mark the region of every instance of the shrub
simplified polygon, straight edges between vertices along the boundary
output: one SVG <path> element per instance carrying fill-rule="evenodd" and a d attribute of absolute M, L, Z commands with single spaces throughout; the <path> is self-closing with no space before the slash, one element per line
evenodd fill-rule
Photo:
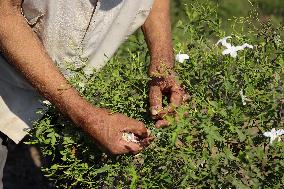
<path fill-rule="evenodd" d="M 37 123 L 35 129 L 31 132 L 32 137 L 31 144 L 39 144 L 42 151 L 49 163 L 42 169 L 45 175 L 53 181 L 58 188 L 230 188 L 281 188 L 284 184 L 284 143 L 276 141 L 269 145 L 269 139 L 263 136 L 264 132 L 276 128 L 283 128 L 283 89 L 284 45 L 278 34 L 283 28 L 273 28 L 270 23 L 261 24 L 260 28 L 256 28 L 250 23 L 249 18 L 235 18 L 231 34 L 233 44 L 239 44 L 248 43 L 254 45 L 254 49 L 240 51 L 236 59 L 221 54 L 222 48 L 215 45 L 217 39 L 224 37 L 226 33 L 220 28 L 221 22 L 217 15 L 215 6 L 208 2 L 193 1 L 185 7 L 187 19 L 178 22 L 174 30 L 175 52 L 182 52 L 190 55 L 190 60 L 183 63 L 177 63 L 175 68 L 181 81 L 191 97 L 189 102 L 176 110 L 178 120 L 171 117 L 166 118 L 172 123 L 171 127 L 164 129 L 156 129 L 148 113 L 148 85 L 147 66 L 149 59 L 146 46 L 141 40 L 141 35 L 133 36 L 120 51 L 117 56 L 112 59 L 106 67 L 90 76 L 85 76 L 80 69 L 73 69 L 74 76 L 69 80 L 80 92 L 87 99 L 96 106 L 108 108 L 115 112 L 120 112 L 144 122 L 156 138 L 147 149 L 135 156 L 127 155 L 112 157 L 100 152 L 86 135 L 52 107 L 42 120 Z M 246 104 L 242 104 L 241 90 L 246 97 Z"/>

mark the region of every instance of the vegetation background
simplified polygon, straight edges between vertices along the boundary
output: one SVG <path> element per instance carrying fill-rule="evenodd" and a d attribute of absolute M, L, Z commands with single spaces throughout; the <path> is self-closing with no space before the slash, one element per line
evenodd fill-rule
<path fill-rule="evenodd" d="M 249 16 L 250 12 L 252 11 L 252 7 L 259 12 L 260 19 L 265 20 L 272 19 L 275 24 L 279 24 L 284 22 L 284 1 L 280 0 L 236 0 L 238 1 L 232 0 L 210 0 L 218 5 L 218 14 L 220 18 L 224 21 L 229 19 L 231 20 L 235 17 L 242 17 Z M 172 2 L 172 9 L 173 21 L 175 22 L 185 17 L 184 4 L 190 3 L 190 0 L 176 0 Z M 226 23 L 223 29 L 229 29 L 227 23 Z"/>
<path fill-rule="evenodd" d="M 259 17 L 262 21 L 266 21 L 270 19 L 275 26 L 278 25 L 283 26 L 284 18 L 284 0 L 237 0 L 239 1 L 231 0 L 211 0 L 210 2 L 216 3 L 218 7 L 218 15 L 222 20 L 222 28 L 228 35 L 233 31 L 231 26 L 236 18 L 249 16 L 253 12 L 252 10 L 259 12 Z M 5 170 L 5 174 L 4 183 L 6 183 L 6 189 L 23 188 L 51 188 L 55 185 L 47 185 L 46 181 L 39 175 L 38 168 L 39 163 L 34 163 L 35 157 L 34 147 L 29 149 L 23 145 L 19 145 L 10 153 Z M 172 3 L 172 16 L 175 35 L 180 35 L 179 40 L 186 36 L 180 34 L 180 32 L 176 32 L 177 28 L 175 27 L 178 23 L 178 20 L 187 20 L 186 9 L 185 4 L 189 4 L 193 2 L 189 0 L 174 0 Z M 122 47 L 118 53 L 118 56 L 123 56 L 128 57 L 130 52 L 126 49 L 137 48 L 133 43 L 129 42 Z M 71 175 L 59 178 L 56 172 L 60 169 L 54 165 L 51 169 L 46 169 L 44 174 L 49 174 L 49 177 L 55 179 L 61 179 L 64 181 L 64 177 L 68 177 Z M 40 136 L 43 141 L 38 138 L 34 143 L 35 145 L 45 146 L 40 142 L 47 142 L 48 146 L 52 140 L 57 137 L 55 132 L 55 135 L 46 136 Z M 82 181 L 79 175 L 86 165 L 82 164 L 76 165 L 80 168 L 75 170 L 79 174 L 70 176 L 79 183 Z M 130 183 L 132 188 L 136 186 L 138 177 L 135 177 L 135 169 L 130 169 L 130 173 L 132 171 L 132 177 L 135 182 Z M 114 102 L 113 107 L 109 106 L 114 110 L 116 108 L 118 109 L 125 105 L 119 104 L 120 100 L 118 98 L 118 102 Z M 169 175 L 164 174 L 164 178 L 158 178 L 164 181 L 169 181 L 168 186 L 172 186 L 170 184 L 171 180 Z M 283 165 L 277 167 L 275 162 L 275 171 L 283 171 Z M 141 39 L 139 32 L 134 35 L 134 36 Z M 232 157 L 229 151 L 225 149 L 227 155 Z M 137 99 L 140 100 L 146 100 L 147 96 Z M 45 148 L 42 153 L 48 153 L 49 151 Z M 64 183 L 62 185 L 59 180 L 58 186 L 64 187 Z M 60 152 L 64 155 L 64 149 Z M 244 160 L 247 156 L 243 155 Z M 283 40 L 283 31 L 281 37 Z M 115 78 L 116 74 L 111 76 Z M 70 186 L 71 183 L 65 183 Z M 70 173 L 75 174 L 71 170 Z M 203 175 L 204 179 L 207 175 Z M 208 186 L 208 182 L 204 184 Z M 40 134 L 41 131 L 36 131 Z M 105 170 L 98 170 L 102 172 Z M 202 174 L 201 175 L 199 175 L 202 179 Z M 257 168 L 253 167 L 251 168 L 255 169 Z M 226 171 L 224 168 L 222 171 Z M 277 181 L 273 182 L 277 184 Z M 137 55 L 131 54 L 135 56 Z M 63 172 L 59 172 L 59 174 Z M 276 178 L 278 178 L 276 174 Z"/>

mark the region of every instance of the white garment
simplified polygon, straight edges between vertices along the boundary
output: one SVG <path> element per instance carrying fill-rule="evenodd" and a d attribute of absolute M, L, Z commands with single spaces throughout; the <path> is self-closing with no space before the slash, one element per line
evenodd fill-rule
<path fill-rule="evenodd" d="M 141 26 L 145 21 L 151 9 L 154 0 L 99 0 L 95 9 L 96 0 L 78 0 L 74 1 L 66 0 L 24 0 L 22 7 L 22 11 L 28 23 L 32 29 L 39 37 L 49 55 L 65 75 L 68 74 L 67 67 L 69 63 L 74 63 L 79 57 L 88 58 L 87 64 L 85 68 L 86 73 L 90 73 L 94 69 L 98 70 L 104 66 L 110 57 L 111 58 L 117 49 L 127 38 L 131 34 Z M 4 58 L 0 56 L 0 131 L 8 136 L 17 143 L 26 135 L 26 130 L 30 129 L 33 121 L 40 117 L 35 112 L 42 107 L 41 102 L 41 98 L 36 92 L 14 68 L 7 63 Z"/>

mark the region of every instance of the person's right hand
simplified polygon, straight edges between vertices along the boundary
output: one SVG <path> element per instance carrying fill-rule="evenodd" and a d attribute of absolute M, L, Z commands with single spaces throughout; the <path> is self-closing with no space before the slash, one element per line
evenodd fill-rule
<path fill-rule="evenodd" d="M 87 120 L 84 124 L 83 128 L 95 141 L 101 149 L 112 154 L 116 155 L 129 153 L 136 154 L 149 144 L 151 140 L 148 135 L 147 130 L 142 122 L 141 122 L 118 113 L 113 113 L 113 114 L 108 111 L 104 109 L 99 110 L 95 109 L 90 111 L 87 116 Z M 122 137 L 123 133 L 133 133 L 140 138 L 140 143 L 129 142 L 125 141 Z"/>
<path fill-rule="evenodd" d="M 21 11 L 21 6 L 22 0 L 0 0 L 0 50 L 11 65 L 15 67 L 40 94 L 49 101 L 63 114 L 69 117 L 76 125 L 80 126 L 103 148 L 107 151 L 114 154 L 133 153 L 137 153 L 142 150 L 143 146 L 148 140 L 147 130 L 141 122 L 129 118 L 120 114 L 111 114 L 105 110 L 93 107 L 82 97 L 75 88 L 71 86 L 55 65 L 53 60 L 48 56 L 41 42 L 26 21 Z M 131 132 L 139 136 L 141 140 L 139 144 L 123 141 L 122 136 L 123 132 Z"/>

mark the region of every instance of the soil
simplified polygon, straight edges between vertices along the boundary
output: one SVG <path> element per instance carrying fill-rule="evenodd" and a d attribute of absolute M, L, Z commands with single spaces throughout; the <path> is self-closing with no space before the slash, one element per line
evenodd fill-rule
<path fill-rule="evenodd" d="M 52 189 L 54 188 L 43 175 L 40 169 L 41 165 L 41 159 L 39 151 L 37 147 L 21 143 L 17 145 L 13 144 L 9 145 L 9 149 L 8 156 L 4 170 L 4 176 L 3 181 L 4 189 Z"/>

